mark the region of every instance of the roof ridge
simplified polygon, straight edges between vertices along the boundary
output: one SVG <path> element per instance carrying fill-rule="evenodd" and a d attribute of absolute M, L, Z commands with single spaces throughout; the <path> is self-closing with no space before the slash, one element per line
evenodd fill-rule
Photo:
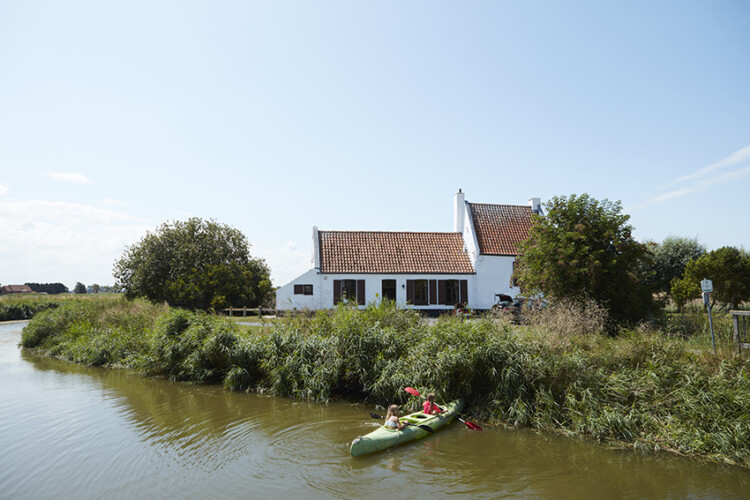
<path fill-rule="evenodd" d="M 503 204 L 481 203 L 477 203 L 469 202 L 470 205 L 475 205 L 494 206 L 515 207 L 526 208 L 531 209 L 530 205 L 508 204 Z"/>
<path fill-rule="evenodd" d="M 462 233 L 455 231 L 396 231 L 374 230 L 319 230 L 318 233 L 371 233 L 394 234 L 429 234 L 452 235 L 459 235 Z"/>

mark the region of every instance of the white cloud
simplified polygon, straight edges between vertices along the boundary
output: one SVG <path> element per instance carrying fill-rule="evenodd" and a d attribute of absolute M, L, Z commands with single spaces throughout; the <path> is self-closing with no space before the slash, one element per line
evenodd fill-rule
<path fill-rule="evenodd" d="M 688 194 L 697 191 L 693 188 L 688 188 L 686 189 L 676 190 L 671 192 L 655 196 L 642 203 L 638 205 L 626 208 L 626 211 L 636 210 L 642 208 L 655 204 L 670 200 L 671 199 L 675 199 Z"/>
<path fill-rule="evenodd" d="M 654 196 L 639 205 L 626 208 L 629 210 L 634 210 L 681 197 L 689 194 L 706 190 L 711 186 L 735 181 L 744 177 L 750 174 L 750 145 L 720 161 L 703 168 L 689 175 L 681 177 L 668 185 L 695 181 L 683 188 Z M 748 165 L 731 171 L 717 174 L 715 172 L 720 169 L 730 166 L 740 164 L 745 162 L 749 163 Z M 714 173 L 714 175 L 708 175 Z"/>
<path fill-rule="evenodd" d="M 750 160 L 750 146 L 747 146 L 720 161 L 703 168 L 691 174 L 679 178 L 676 182 L 682 182 L 705 176 L 706 175 L 714 171 L 730 165 L 740 163 L 746 160 Z"/>
<path fill-rule="evenodd" d="M 21 202 L 0 202 L 0 232 L 4 235 L 0 242 L 0 261 L 2 265 L 2 283 L 46 282 L 62 282 L 71 288 L 77 280 L 87 284 L 113 284 L 112 270 L 114 263 L 122 254 L 126 246 L 136 243 L 146 232 L 155 226 L 152 222 L 138 219 L 128 214 L 75 203 L 30 200 Z"/>
<path fill-rule="evenodd" d="M 0 185 L 0 195 L 2 195 L 6 194 L 9 190 L 10 188 L 1 184 Z"/>
<path fill-rule="evenodd" d="M 701 184 L 704 186 L 715 184 L 720 184 L 729 182 L 737 180 L 746 176 L 750 173 L 750 165 L 741 168 L 733 171 L 727 172 L 712 178 L 704 180 Z"/>
<path fill-rule="evenodd" d="M 78 173 L 52 172 L 48 172 L 47 176 L 55 180 L 66 182 L 82 184 L 89 184 L 92 182 L 85 175 Z"/>

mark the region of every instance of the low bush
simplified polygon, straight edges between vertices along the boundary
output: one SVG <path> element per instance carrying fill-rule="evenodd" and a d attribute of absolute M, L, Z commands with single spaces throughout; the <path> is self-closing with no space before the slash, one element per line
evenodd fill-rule
<path fill-rule="evenodd" d="M 608 319 L 607 310 L 592 299 L 586 299 L 579 301 L 564 299 L 555 302 L 528 315 L 527 322 L 540 330 L 544 330 L 547 334 L 559 337 L 569 337 L 577 335 L 596 335 L 601 334 L 606 330 Z"/>
<path fill-rule="evenodd" d="M 0 302 L 0 321 L 4 321 L 27 320 L 32 318 L 37 313 L 52 308 L 58 307 L 59 303 L 47 301 L 14 301 L 4 300 Z"/>

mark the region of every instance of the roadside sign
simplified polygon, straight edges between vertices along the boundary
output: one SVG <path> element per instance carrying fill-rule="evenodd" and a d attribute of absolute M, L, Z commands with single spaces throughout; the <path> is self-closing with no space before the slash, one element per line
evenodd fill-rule
<path fill-rule="evenodd" d="M 703 293 L 703 297 L 704 303 L 707 307 L 712 340 L 714 354 L 716 354 L 716 348 L 714 332 L 711 310 L 710 294 L 713 290 L 712 280 L 708 279 L 701 280 L 701 288 Z"/>

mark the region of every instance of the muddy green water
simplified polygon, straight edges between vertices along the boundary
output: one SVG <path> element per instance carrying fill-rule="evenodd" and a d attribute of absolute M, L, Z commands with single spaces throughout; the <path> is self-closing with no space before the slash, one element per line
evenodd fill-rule
<path fill-rule="evenodd" d="M 473 433 L 458 423 L 420 441 L 382 453 L 355 459 L 347 453 L 350 440 L 373 429 L 379 423 L 367 416 L 374 408 L 344 403 L 318 404 L 252 394 L 226 392 L 220 387 L 195 386 L 139 377 L 121 370 L 95 369 L 34 356 L 17 347 L 23 323 L 0 324 L 0 499 L 88 498 L 296 498 L 534 498 L 577 499 L 600 498 L 750 498 L 750 473 L 744 470 L 663 455 L 644 455 L 626 451 L 611 451 L 590 443 L 527 432 L 492 429 Z"/>

